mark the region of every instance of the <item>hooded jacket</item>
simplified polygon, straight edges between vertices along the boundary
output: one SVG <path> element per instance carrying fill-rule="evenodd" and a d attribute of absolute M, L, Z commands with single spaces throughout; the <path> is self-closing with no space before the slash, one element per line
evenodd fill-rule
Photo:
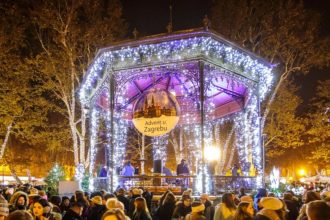
<path fill-rule="evenodd" d="M 18 191 L 14 193 L 10 199 L 9 204 L 9 208 L 10 212 L 12 212 L 16 210 L 23 210 L 27 209 L 28 205 L 28 196 L 25 192 L 19 191 Z M 18 207 L 17 202 L 19 197 L 20 197 L 23 196 L 25 200 L 24 207 Z"/>

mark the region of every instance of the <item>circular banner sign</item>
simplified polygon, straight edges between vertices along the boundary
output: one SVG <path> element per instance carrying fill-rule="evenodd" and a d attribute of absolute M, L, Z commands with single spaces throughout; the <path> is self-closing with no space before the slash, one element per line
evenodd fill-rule
<path fill-rule="evenodd" d="M 137 101 L 133 109 L 133 123 L 137 130 L 143 134 L 147 136 L 160 136 L 165 134 L 171 131 L 175 127 L 179 120 L 179 106 L 175 98 L 172 94 L 165 90 L 152 89 L 144 93 Z"/>

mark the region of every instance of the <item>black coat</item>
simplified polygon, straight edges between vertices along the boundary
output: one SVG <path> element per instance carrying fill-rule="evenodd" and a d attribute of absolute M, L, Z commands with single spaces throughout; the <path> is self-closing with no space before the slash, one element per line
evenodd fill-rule
<path fill-rule="evenodd" d="M 299 215 L 299 206 L 298 202 L 291 200 L 284 200 L 285 203 L 289 212 L 287 216 L 287 220 L 296 220 Z"/>
<path fill-rule="evenodd" d="M 133 216 L 133 214 L 135 210 L 135 204 L 134 206 L 135 198 L 140 197 L 142 196 L 138 195 L 133 195 L 131 198 L 129 204 L 128 215 L 131 219 Z"/>
<path fill-rule="evenodd" d="M 90 208 L 88 213 L 87 220 L 101 220 L 102 217 L 106 210 L 105 206 L 101 205 L 96 205 Z"/>
<path fill-rule="evenodd" d="M 126 197 L 123 195 L 118 195 L 117 197 L 118 201 L 122 202 L 127 213 L 128 213 L 129 209 L 130 200 Z"/>
<path fill-rule="evenodd" d="M 150 214 L 145 211 L 139 213 L 137 212 L 134 213 L 132 218 L 130 219 L 135 220 L 152 220 L 151 216 L 150 215 Z"/>
<path fill-rule="evenodd" d="M 173 213 L 172 218 L 176 218 L 185 217 L 189 212 L 190 214 L 192 210 L 190 205 L 189 207 L 184 206 L 183 201 L 182 203 L 181 201 L 177 203 Z"/>
<path fill-rule="evenodd" d="M 158 210 L 157 208 L 156 216 L 158 220 L 171 220 L 172 218 L 172 216 L 174 212 L 175 206 L 176 208 L 175 203 L 166 203 L 164 204 L 159 206 Z"/>
<path fill-rule="evenodd" d="M 65 214 L 62 219 L 63 220 L 82 220 L 81 216 L 80 216 L 76 213 L 70 209 L 65 213 Z"/>

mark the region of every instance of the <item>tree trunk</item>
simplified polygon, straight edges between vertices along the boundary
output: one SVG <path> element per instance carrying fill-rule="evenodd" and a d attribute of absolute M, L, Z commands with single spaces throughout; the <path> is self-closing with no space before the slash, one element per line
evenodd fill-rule
<path fill-rule="evenodd" d="M 284 80 L 288 77 L 289 73 L 290 72 L 285 72 L 281 75 L 280 79 L 277 84 L 270 98 L 267 103 L 263 116 L 261 122 L 261 131 L 263 131 L 265 124 L 265 122 L 270 111 L 271 104 L 272 104 L 275 99 L 275 98 L 280 87 Z"/>
<path fill-rule="evenodd" d="M 12 121 L 9 126 L 7 128 L 6 134 L 2 144 L 1 147 L 0 155 L 0 159 L 2 159 L 4 154 L 7 143 L 8 142 L 11 131 L 11 130 L 13 123 Z"/>

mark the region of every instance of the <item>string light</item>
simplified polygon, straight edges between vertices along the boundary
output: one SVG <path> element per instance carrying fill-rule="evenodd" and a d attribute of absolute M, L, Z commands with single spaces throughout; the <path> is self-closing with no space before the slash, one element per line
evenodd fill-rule
<path fill-rule="evenodd" d="M 120 167 L 120 163 L 124 160 L 127 141 L 127 133 L 131 122 L 125 119 L 126 114 L 130 114 L 131 108 L 127 92 L 130 81 L 142 79 L 152 76 L 161 77 L 169 71 L 178 72 L 191 81 L 185 81 L 188 85 L 180 101 L 180 105 L 187 103 L 186 109 L 181 108 L 181 117 L 183 130 L 187 136 L 185 145 L 190 150 L 186 158 L 190 166 L 194 165 L 197 176 L 196 191 L 201 192 L 202 185 L 210 181 L 210 175 L 207 168 L 198 166 L 201 161 L 201 129 L 198 118 L 194 112 L 199 109 L 199 82 L 198 77 L 199 71 L 198 62 L 189 60 L 205 56 L 205 95 L 210 96 L 219 89 L 215 86 L 214 81 L 224 82 L 232 91 L 236 88 L 247 88 L 242 97 L 248 97 L 244 102 L 244 110 L 221 118 L 210 118 L 211 113 L 217 108 L 213 99 L 206 100 L 205 107 L 206 122 L 204 126 L 204 144 L 208 146 L 213 145 L 212 126 L 221 125 L 230 120 L 234 125 L 234 132 L 235 136 L 234 145 L 238 149 L 239 163 L 245 168 L 249 163 L 253 163 L 259 174 L 256 185 L 261 186 L 262 174 L 261 151 L 259 132 L 258 100 L 257 93 L 261 102 L 271 86 L 272 80 L 272 67 L 256 58 L 226 43 L 207 36 L 193 36 L 179 40 L 170 40 L 165 42 L 144 44 L 133 47 L 128 47 L 112 50 L 103 50 L 90 67 L 80 91 L 80 99 L 83 105 L 87 105 L 102 94 L 104 88 L 109 89 L 109 74 L 115 74 L 116 86 L 115 102 L 116 106 L 120 104 L 128 103 L 127 108 L 120 111 L 114 110 L 114 127 L 113 138 L 111 135 L 110 110 L 101 110 L 95 105 L 91 105 L 90 148 L 90 163 L 89 172 L 93 172 L 95 164 L 96 146 L 100 119 L 104 117 L 107 130 L 107 142 L 106 146 L 109 150 L 112 138 L 114 147 L 112 164 L 114 168 Z M 168 141 L 168 135 L 151 139 L 154 146 L 154 156 L 166 158 L 166 148 Z M 115 170 L 109 170 L 110 175 L 114 176 L 114 187 L 119 183 Z M 206 182 L 202 183 L 200 177 L 204 173 Z M 230 141 L 232 135 L 228 135 L 226 143 Z M 111 94 L 107 91 L 104 95 L 109 98 Z M 206 191 L 210 191 L 210 186 L 206 186 Z M 247 158 L 252 154 L 252 161 Z M 90 189 L 94 184 L 92 180 Z"/>

